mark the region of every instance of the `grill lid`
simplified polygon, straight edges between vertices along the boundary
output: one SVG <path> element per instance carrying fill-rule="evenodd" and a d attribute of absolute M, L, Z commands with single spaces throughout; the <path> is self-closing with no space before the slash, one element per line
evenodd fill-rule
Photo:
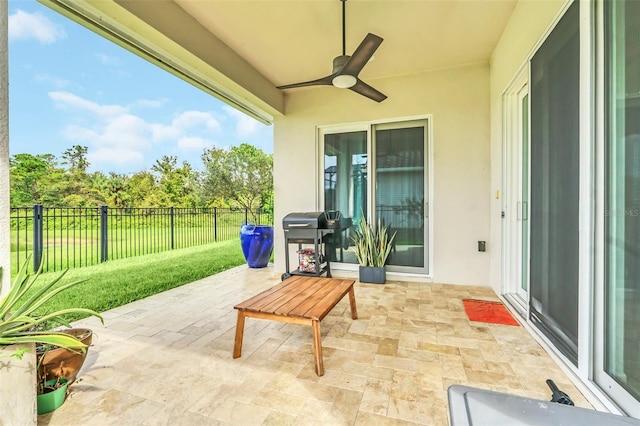
<path fill-rule="evenodd" d="M 323 229 L 327 227 L 327 214 L 324 212 L 296 212 L 286 215 L 283 219 L 283 229 Z"/>
<path fill-rule="evenodd" d="M 352 220 L 341 215 L 340 211 L 327 211 L 325 212 L 297 212 L 288 214 L 283 219 L 283 228 L 285 229 L 345 229 L 352 226 Z"/>

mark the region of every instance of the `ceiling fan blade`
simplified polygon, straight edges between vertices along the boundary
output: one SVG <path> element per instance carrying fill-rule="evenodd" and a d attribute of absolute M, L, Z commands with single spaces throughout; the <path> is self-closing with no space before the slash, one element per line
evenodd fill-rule
<path fill-rule="evenodd" d="M 375 34 L 369 33 L 354 52 L 349 59 L 340 72 L 340 74 L 346 74 L 354 76 L 357 76 L 383 41 L 383 39 Z"/>
<path fill-rule="evenodd" d="M 359 79 L 358 79 L 356 84 L 349 89 L 355 92 L 371 99 L 377 102 L 381 102 L 387 98 L 387 96 L 383 94 L 374 88 L 365 83 Z"/>
<path fill-rule="evenodd" d="M 305 82 L 296 83 L 282 86 L 277 86 L 278 89 L 287 89 L 301 87 L 317 85 L 332 85 L 332 81 L 335 76 L 334 74 L 318 79 Z"/>

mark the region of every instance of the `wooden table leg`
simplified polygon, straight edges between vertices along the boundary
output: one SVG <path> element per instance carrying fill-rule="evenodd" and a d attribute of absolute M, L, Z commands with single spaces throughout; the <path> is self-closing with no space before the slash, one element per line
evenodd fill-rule
<path fill-rule="evenodd" d="M 234 346 L 233 357 L 234 359 L 240 357 L 241 355 L 243 340 L 244 325 L 245 321 L 245 316 L 244 311 L 238 310 L 235 339 Z"/>
<path fill-rule="evenodd" d="M 321 341 L 321 336 L 320 321 L 314 320 L 312 321 L 313 339 L 313 345 L 315 365 L 315 370 L 317 375 L 321 377 L 324 373 L 323 362 L 322 348 Z"/>
<path fill-rule="evenodd" d="M 350 288 L 349 293 L 349 299 L 350 303 L 351 315 L 353 320 L 357 319 L 358 317 L 356 306 L 354 289 L 352 284 Z"/>

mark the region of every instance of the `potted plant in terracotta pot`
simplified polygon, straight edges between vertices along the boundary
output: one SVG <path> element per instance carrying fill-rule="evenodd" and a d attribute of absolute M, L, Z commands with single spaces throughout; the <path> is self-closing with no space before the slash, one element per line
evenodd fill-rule
<path fill-rule="evenodd" d="M 85 349 L 81 351 L 73 350 L 62 347 L 40 344 L 36 344 L 36 351 L 38 358 L 38 373 L 47 381 L 62 378 L 67 379 L 69 386 L 74 382 L 79 371 L 84 363 L 90 346 L 92 342 L 93 332 L 91 329 L 83 328 L 68 328 L 61 331 L 74 337 L 80 341 L 85 345 Z"/>
<path fill-rule="evenodd" d="M 85 328 L 66 328 L 60 331 L 76 338 L 85 345 L 84 350 L 79 350 L 40 343 L 36 343 L 37 366 L 36 370 L 37 378 L 37 411 L 38 415 L 46 414 L 60 407 L 65 400 L 68 387 L 72 385 L 84 363 L 93 337 L 93 330 Z"/>
<path fill-rule="evenodd" d="M 48 282 L 41 284 L 37 281 L 41 275 L 41 271 L 31 274 L 27 272 L 30 259 L 28 256 L 7 293 L 0 298 L 0 362 L 0 399 L 6 404 L 7 410 L 0 410 L 0 424 L 26 423 L 31 419 L 35 422 L 37 385 L 36 344 L 55 346 L 77 352 L 85 352 L 87 346 L 75 336 L 65 333 L 65 330 L 42 330 L 44 325 L 53 324 L 70 327 L 67 316 L 73 314 L 92 315 L 102 319 L 99 313 L 89 309 L 77 307 L 71 307 L 52 312 L 44 312 L 45 304 L 55 296 L 83 282 L 77 281 L 62 284 L 60 281 L 67 271 L 59 274 Z M 0 279 L 4 271 L 0 267 Z"/>
<path fill-rule="evenodd" d="M 368 223 L 363 215 L 358 226 L 355 227 L 351 236 L 353 244 L 353 249 L 359 264 L 359 282 L 384 284 L 386 281 L 386 275 L 385 264 L 389 256 L 396 233 L 389 235 L 388 227 L 383 225 L 379 220 L 377 226 Z"/>

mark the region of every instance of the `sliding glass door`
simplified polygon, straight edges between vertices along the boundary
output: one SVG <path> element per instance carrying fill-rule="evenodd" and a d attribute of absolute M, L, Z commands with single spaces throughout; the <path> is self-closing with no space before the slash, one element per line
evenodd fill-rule
<path fill-rule="evenodd" d="M 637 417 L 640 410 L 640 324 L 640 118 L 640 61 L 638 53 L 640 49 L 640 1 L 609 1 L 604 3 L 605 43 L 605 205 L 604 213 L 605 231 L 604 328 L 603 365 L 597 369 L 596 376 L 599 384 L 615 396 L 616 401 L 629 413 Z"/>
<path fill-rule="evenodd" d="M 372 221 L 380 221 L 396 234 L 393 249 L 387 264 L 387 271 L 425 273 L 429 272 L 429 227 L 428 214 L 429 210 L 428 181 L 428 120 L 414 120 L 410 121 L 367 125 L 361 130 L 321 129 L 320 133 L 323 165 L 322 207 L 326 210 L 339 210 L 345 217 L 350 217 L 356 227 L 363 216 Z M 351 252 L 345 251 L 342 263 L 357 263 Z M 348 235 L 343 241 L 345 248 L 349 243 Z"/>
<path fill-rule="evenodd" d="M 524 315 L 528 312 L 529 296 L 529 188 L 529 160 L 530 156 L 529 141 L 529 69 L 526 67 L 521 70 L 503 95 L 503 160 L 502 221 L 502 269 L 503 289 L 505 297 Z"/>
<path fill-rule="evenodd" d="M 520 143 L 520 153 L 519 157 L 520 161 L 520 199 L 517 211 L 517 219 L 519 223 L 520 257 L 519 261 L 520 269 L 519 285 L 517 291 L 518 298 L 522 301 L 528 301 L 529 297 L 528 293 L 529 289 L 529 183 L 529 104 L 528 85 L 525 85 L 518 94 L 518 114 L 519 122 L 518 131 Z"/>
<path fill-rule="evenodd" d="M 567 11 L 531 60 L 530 104 L 531 108 L 530 131 L 530 247 L 530 318 L 537 326 L 571 362 L 577 365 L 578 347 L 578 305 L 579 273 L 578 266 L 579 220 L 579 83 L 580 79 L 579 58 L 579 2 L 574 2 Z"/>
<path fill-rule="evenodd" d="M 428 235 L 428 217 L 427 176 L 425 172 L 427 127 L 425 121 L 416 123 L 399 123 L 380 125 L 375 125 L 373 129 L 375 152 L 375 199 L 376 217 L 384 224 L 390 227 L 390 231 L 396 233 L 394 247 L 388 262 L 388 271 L 426 272 L 428 265 L 427 247 Z"/>

